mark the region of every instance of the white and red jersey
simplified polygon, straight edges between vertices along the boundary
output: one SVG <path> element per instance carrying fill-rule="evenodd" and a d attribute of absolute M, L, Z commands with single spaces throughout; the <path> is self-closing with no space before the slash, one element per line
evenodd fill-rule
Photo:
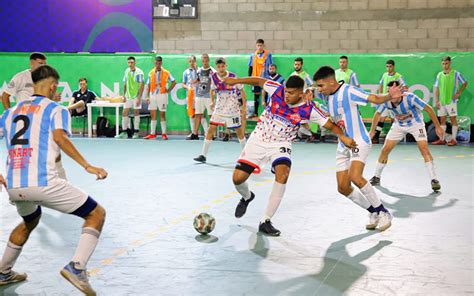
<path fill-rule="evenodd" d="M 290 142 L 296 138 L 300 125 L 311 121 L 316 123 L 321 126 L 325 125 L 328 119 L 320 109 L 316 107 L 314 103 L 305 101 L 295 105 L 290 105 L 285 102 L 285 92 L 284 87 L 280 83 L 268 80 L 263 87 L 265 91 L 270 97 L 270 101 L 261 115 L 254 131 L 250 138 L 255 138 L 261 141 L 268 142 Z"/>
<path fill-rule="evenodd" d="M 222 78 L 216 72 L 211 75 L 211 89 L 215 90 L 216 96 L 216 103 L 214 112 L 222 116 L 234 116 L 240 114 L 240 106 L 239 99 L 241 95 L 241 90 L 243 87 L 243 85 L 239 84 L 232 86 L 228 85 L 223 82 L 223 79 L 227 77 L 236 77 L 235 73 L 227 72 L 226 76 Z"/>

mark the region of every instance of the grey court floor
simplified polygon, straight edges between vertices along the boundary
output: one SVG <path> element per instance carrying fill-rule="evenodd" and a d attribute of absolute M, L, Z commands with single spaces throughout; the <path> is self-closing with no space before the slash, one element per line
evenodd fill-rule
<path fill-rule="evenodd" d="M 75 143 L 90 162 L 105 167 L 109 172 L 109 179 L 99 182 L 65 156 L 64 162 L 70 181 L 90 194 L 107 209 L 107 219 L 100 242 L 88 266 L 92 284 L 100 295 L 472 295 L 474 291 L 473 222 L 473 147 L 431 147 L 442 186 L 440 194 L 431 193 L 428 175 L 415 145 L 401 145 L 396 148 L 382 178 L 382 187 L 375 189 L 394 215 L 393 227 L 383 233 L 364 230 L 367 214 L 337 193 L 335 178 L 335 145 L 296 143 L 293 148 L 293 167 L 285 197 L 273 221 L 282 232 L 281 237 L 271 238 L 259 235 L 257 229 L 271 189 L 273 177 L 267 166 L 260 175 L 251 177 L 250 185 L 257 197 L 243 218 L 235 219 L 233 215 L 239 197 L 233 188 L 231 176 L 239 150 L 239 143 L 213 142 L 207 164 L 196 164 L 192 160 L 201 150 L 202 141 L 191 142 L 176 138 L 167 142 L 138 140 L 74 139 Z M 80 234 L 81 219 L 45 209 L 40 225 L 30 239 L 16 265 L 16 270 L 28 272 L 29 277 L 26 282 L 0 289 L 4 295 L 81 295 L 58 274 L 72 256 Z M 13 206 L 8 203 L 6 193 L 1 192 L 0 249 L 2 253 L 10 231 L 20 220 Z M 200 212 L 208 212 L 216 218 L 217 225 L 215 230 L 209 238 L 201 238 L 192 227 L 193 216 Z M 381 145 L 375 145 L 370 156 L 365 175 L 371 177 Z M 1 159 L 6 159 L 2 142 Z"/>

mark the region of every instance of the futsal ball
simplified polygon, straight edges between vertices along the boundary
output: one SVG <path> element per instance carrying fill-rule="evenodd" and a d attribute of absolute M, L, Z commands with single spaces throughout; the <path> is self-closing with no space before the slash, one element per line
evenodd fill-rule
<path fill-rule="evenodd" d="M 213 231 L 215 227 L 215 219 L 210 215 L 206 213 L 200 213 L 194 218 L 194 222 L 193 224 L 196 231 L 201 234 L 207 234 Z"/>

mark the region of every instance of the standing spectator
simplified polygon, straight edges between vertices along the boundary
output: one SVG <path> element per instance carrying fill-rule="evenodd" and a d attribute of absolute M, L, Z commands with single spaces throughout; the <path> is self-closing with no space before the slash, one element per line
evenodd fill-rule
<path fill-rule="evenodd" d="M 360 84 L 357 78 L 356 72 L 351 69 L 348 68 L 348 57 L 344 55 L 339 58 L 339 64 L 340 68 L 335 71 L 336 79 L 339 83 L 339 81 L 344 81 L 344 83 L 348 84 L 353 85 L 360 88 Z"/>
<path fill-rule="evenodd" d="M 398 81 L 400 86 L 406 86 L 406 84 L 401 73 L 396 72 L 395 67 L 395 63 L 392 59 L 386 61 L 386 70 L 388 71 L 383 74 L 379 83 L 379 87 L 378 94 L 386 94 L 388 91 L 388 83 L 392 81 Z M 386 109 L 380 114 L 380 118 L 375 129 L 375 133 L 372 139 L 372 143 L 377 144 L 379 143 L 380 134 L 383 129 L 386 117 L 390 115 L 390 110 Z"/>
<path fill-rule="evenodd" d="M 191 133 L 188 137 L 189 139 L 193 138 L 194 139 L 193 135 L 195 128 L 195 101 L 196 89 L 197 75 L 197 71 L 196 56 L 192 55 L 188 57 L 189 68 L 184 71 L 182 81 L 182 87 L 186 89 L 187 99 L 187 113 L 189 117 Z"/>
<path fill-rule="evenodd" d="M 208 115 L 212 114 L 211 105 L 211 98 L 210 94 L 211 88 L 211 75 L 216 72 L 210 65 L 210 60 L 208 54 L 205 53 L 201 55 L 202 65 L 197 71 L 197 88 L 195 100 L 195 116 L 194 129 L 192 134 L 186 138 L 189 140 L 199 140 L 198 132 L 201 124 L 206 134 L 209 127 L 206 118 L 205 113 L 206 109 Z"/>
<path fill-rule="evenodd" d="M 83 77 L 79 79 L 79 90 L 74 91 L 71 99 L 67 108 L 70 112 L 72 117 L 84 116 L 88 113 L 86 108 L 88 103 L 90 103 L 97 97 L 96 94 L 88 89 L 87 79 Z"/>
<path fill-rule="evenodd" d="M 303 70 L 303 58 L 299 57 L 297 57 L 294 61 L 294 69 L 295 71 L 289 76 L 296 75 L 303 79 L 305 83 L 304 87 L 305 89 L 312 86 L 313 85 L 313 81 L 310 76 L 307 72 Z"/>
<path fill-rule="evenodd" d="M 135 139 L 139 138 L 139 128 L 140 120 L 139 111 L 141 108 L 141 100 L 144 88 L 144 74 L 142 70 L 136 66 L 136 62 L 135 57 L 131 56 L 127 59 L 129 67 L 125 71 L 123 79 L 124 85 L 124 95 L 125 103 L 122 115 L 122 133 L 116 136 L 116 138 L 127 138 L 129 129 L 129 112 L 132 107 L 134 110 L 134 125 L 133 138 Z"/>
<path fill-rule="evenodd" d="M 10 100 L 10 96 L 14 96 L 17 103 L 27 99 L 33 95 L 33 83 L 31 75 L 31 72 L 40 66 L 46 64 L 46 57 L 43 53 L 37 52 L 31 53 L 29 58 L 30 62 L 30 68 L 20 72 L 15 75 L 7 86 L 2 95 L 2 103 L 5 110 L 11 107 Z"/>
<path fill-rule="evenodd" d="M 439 72 L 435 80 L 434 88 L 436 107 L 441 120 L 441 128 L 446 132 L 446 116 L 449 116 L 452 126 L 452 139 L 448 142 L 448 146 L 453 146 L 457 145 L 456 137 L 458 129 L 457 117 L 457 102 L 467 85 L 467 81 L 461 74 L 461 73 L 451 68 L 451 57 L 447 56 L 442 59 L 442 63 L 443 71 Z M 444 136 L 431 144 L 435 145 L 445 145 L 446 143 Z"/>
<path fill-rule="evenodd" d="M 162 140 L 167 140 L 166 113 L 168 102 L 168 95 L 177 83 L 169 71 L 162 67 L 162 56 L 156 56 L 155 61 L 155 67 L 149 72 L 147 82 L 147 103 L 149 104 L 148 108 L 151 114 L 151 121 L 150 134 L 143 139 L 156 139 L 157 113 L 157 108 L 160 113 L 160 120 L 162 135 Z M 170 85 L 168 88 L 168 82 Z"/>
<path fill-rule="evenodd" d="M 248 67 L 249 65 L 248 75 L 250 76 L 267 78 L 268 76 L 269 67 L 273 62 L 271 53 L 265 49 L 264 39 L 257 39 L 256 44 L 256 49 L 255 53 L 251 55 L 249 60 Z M 254 94 L 254 113 L 249 117 L 254 117 L 258 116 L 258 112 L 260 96 L 262 92 L 262 88 L 259 86 L 253 86 L 252 91 Z"/>

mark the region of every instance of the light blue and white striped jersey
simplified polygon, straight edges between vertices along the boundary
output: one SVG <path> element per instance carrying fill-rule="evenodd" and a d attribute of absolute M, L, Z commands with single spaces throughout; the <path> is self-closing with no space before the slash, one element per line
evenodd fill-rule
<path fill-rule="evenodd" d="M 48 182 L 57 177 L 58 173 L 54 162 L 60 153 L 60 149 L 53 139 L 53 131 L 60 129 L 66 131 L 69 136 L 71 135 L 70 118 L 70 114 L 66 108 L 47 98 L 40 96 L 34 96 L 29 99 L 21 102 L 14 107 L 5 111 L 0 120 L 0 125 L 3 129 L 8 152 L 6 168 L 7 180 L 8 188 L 42 187 L 48 186 Z"/>
<path fill-rule="evenodd" d="M 327 105 L 327 109 L 334 123 L 336 124 L 344 131 L 345 135 L 355 140 L 356 143 L 360 143 L 364 142 L 367 144 L 371 144 L 370 138 L 359 111 L 359 106 L 367 106 L 369 94 L 362 89 L 355 86 L 342 83 L 336 92 L 328 96 L 318 93 L 318 95 Z M 339 147 L 343 147 L 341 142 Z"/>
<path fill-rule="evenodd" d="M 387 109 L 393 112 L 395 121 L 394 123 L 402 127 L 411 126 L 416 123 L 424 123 L 422 110 L 424 109 L 427 104 L 415 94 L 406 92 L 403 97 L 401 102 L 397 106 L 390 101 L 384 103 L 379 105 L 377 109 L 377 112 L 381 113 Z"/>

